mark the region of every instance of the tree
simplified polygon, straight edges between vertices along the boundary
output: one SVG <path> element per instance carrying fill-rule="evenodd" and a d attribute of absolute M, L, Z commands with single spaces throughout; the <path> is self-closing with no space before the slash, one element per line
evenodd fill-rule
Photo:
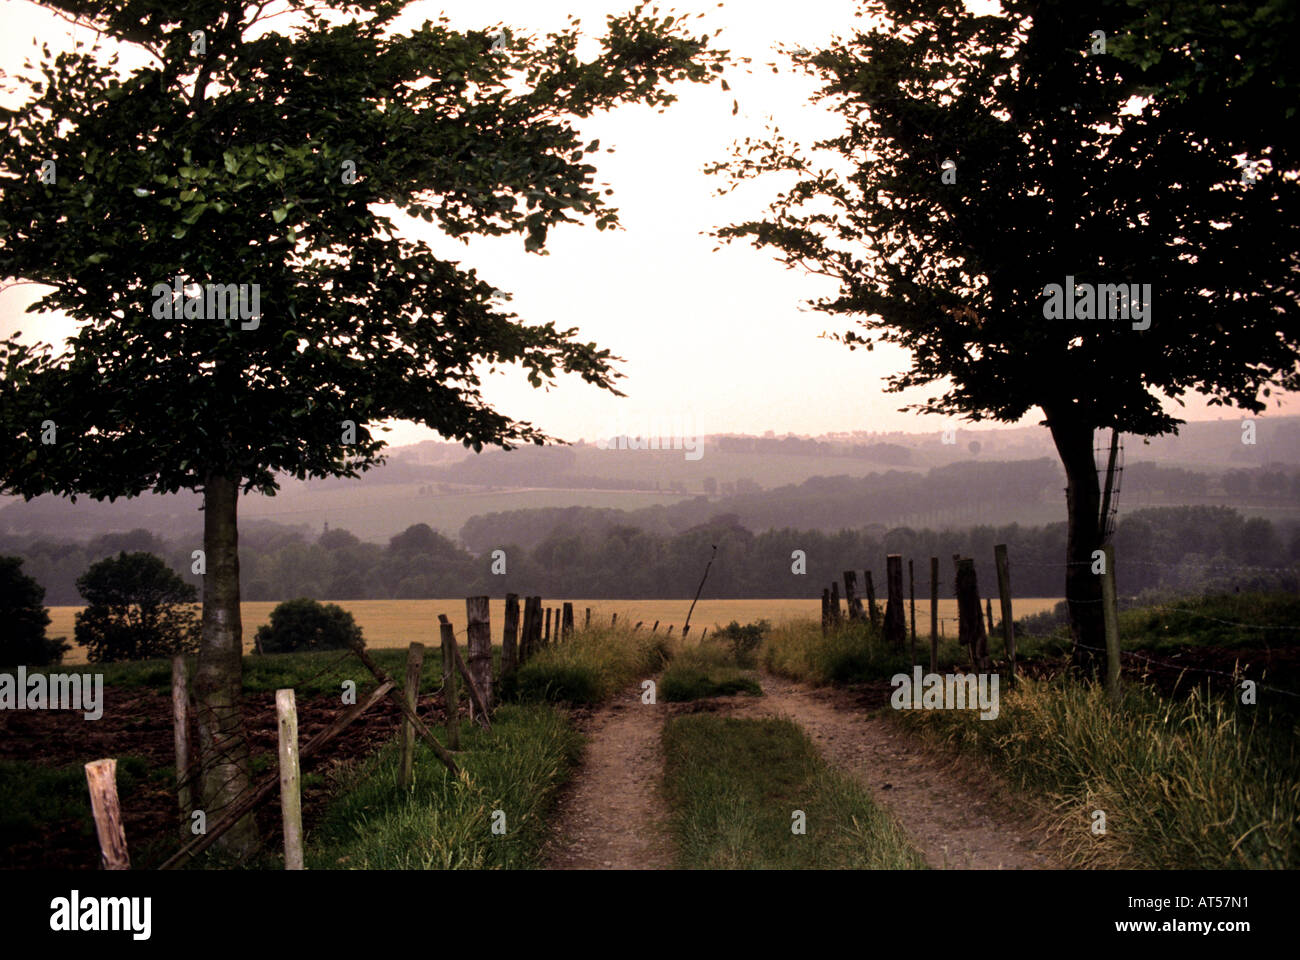
<path fill-rule="evenodd" d="M 548 441 L 541 429 L 496 411 L 480 394 L 480 368 L 515 365 L 540 389 L 563 371 L 615 394 L 616 357 L 552 324 L 528 324 L 504 308 L 493 284 L 397 233 L 397 212 L 435 224 L 450 237 L 523 235 L 526 250 L 542 254 L 550 229 L 561 223 L 619 224 L 593 177 L 599 141 L 581 138 L 574 122 L 622 102 L 668 106 L 671 83 L 716 80 L 726 58 L 679 20 L 643 8 L 610 18 L 599 56 L 585 63 L 575 54 L 580 32 L 576 20 L 546 38 L 449 29 L 445 19 L 398 33 L 403 0 L 293 1 L 283 12 L 224 0 L 57 0 L 49 5 L 114 42 L 142 51 L 154 61 L 123 76 L 98 44 L 44 60 L 38 78 L 22 78 L 32 96 L 16 111 L 3 111 L 0 274 L 50 287 L 33 309 L 60 309 L 81 325 L 61 353 L 11 337 L 0 346 L 0 484 L 28 498 L 46 492 L 100 499 L 188 489 L 203 493 L 205 556 L 202 638 L 195 684 L 204 802 L 216 810 L 247 789 L 250 761 L 242 727 L 237 507 L 241 493 L 275 494 L 278 472 L 316 478 L 356 476 L 384 459 L 372 425 L 395 419 L 420 423 L 476 449 Z M 251 817 L 220 840 L 229 853 L 247 853 L 257 841 Z"/>
<path fill-rule="evenodd" d="M 46 638 L 45 632 L 51 618 L 44 604 L 45 590 L 37 581 L 22 572 L 22 558 L 13 556 L 0 556 L 0 622 L 5 626 L 0 641 L 0 664 L 38 666 L 59 662 L 70 647 L 63 638 Z"/>
<path fill-rule="evenodd" d="M 281 603 L 274 608 L 270 616 L 270 623 L 259 627 L 257 633 L 258 644 L 263 653 L 281 653 L 309 650 L 346 649 L 356 644 L 364 645 L 361 630 L 350 613 L 335 604 L 322 604 L 309 598 L 300 598 Z"/>
<path fill-rule="evenodd" d="M 75 617 L 75 640 L 87 649 L 87 658 L 92 662 L 110 662 L 160 658 L 193 651 L 197 647 L 198 621 L 189 606 L 197 600 L 198 592 L 194 586 L 186 583 L 158 556 L 144 552 L 130 553 L 122 552 L 116 557 L 105 558 L 91 565 L 77 581 L 77 587 L 87 605 Z"/>
<path fill-rule="evenodd" d="M 1120 34 L 1135 14 L 1123 0 L 1083 4 L 1003 0 L 1001 16 L 975 16 L 960 5 L 883 0 L 862 4 L 871 25 L 795 61 L 823 80 L 818 94 L 844 121 L 844 132 L 814 145 L 834 158 L 833 169 L 779 135 L 738 145 L 733 158 L 714 167 L 734 182 L 775 171 L 795 178 L 761 218 L 716 230 L 725 243 L 743 238 L 773 250 L 782 263 L 832 279 L 838 291 L 810 302 L 823 313 L 854 318 L 858 327 L 838 336 L 851 348 L 896 343 L 911 352 L 911 367 L 887 381 L 890 392 L 938 384 L 936 395 L 903 409 L 1012 423 L 1040 409 L 1067 474 L 1068 529 L 1065 584 L 1077 665 L 1094 671 L 1103 642 L 1100 580 L 1091 570 L 1104 536 L 1094 441 L 1099 429 L 1157 436 L 1178 426 L 1162 404 L 1196 391 L 1219 403 L 1260 413 L 1272 389 L 1299 387 L 1296 285 L 1297 177 L 1276 167 L 1252 185 L 1241 184 L 1236 156 L 1259 147 L 1259 136 L 1216 121 L 1222 107 L 1188 86 L 1167 90 L 1160 72 L 1095 51 L 1094 30 Z M 1266 76 L 1273 64 L 1259 61 L 1252 68 Z M 1077 284 L 1068 310 L 1063 297 Z"/>

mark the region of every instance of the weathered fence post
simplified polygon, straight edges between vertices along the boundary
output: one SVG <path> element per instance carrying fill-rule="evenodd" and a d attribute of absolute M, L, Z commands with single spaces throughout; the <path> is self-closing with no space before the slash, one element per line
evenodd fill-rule
<path fill-rule="evenodd" d="M 667 631 L 667 636 L 671 636 L 674 627 L 675 626 L 670 624 Z"/>
<path fill-rule="evenodd" d="M 887 599 L 884 624 L 884 636 L 891 646 L 900 651 L 904 649 L 906 629 L 903 601 L 901 554 L 888 554 L 887 559 Z"/>
<path fill-rule="evenodd" d="M 585 608 L 585 613 L 584 628 L 589 628 L 591 620 L 591 608 L 587 607 L 589 608 Z"/>
<path fill-rule="evenodd" d="M 638 631 L 643 625 L 643 621 L 638 621 L 635 625 L 633 631 L 634 633 Z"/>
<path fill-rule="evenodd" d="M 848 610 L 849 621 L 859 621 L 865 618 L 861 599 L 857 596 L 856 585 L 856 572 L 852 570 L 845 570 L 843 574 L 845 589 L 845 599 Z"/>
<path fill-rule="evenodd" d="M 489 596 L 477 596 L 466 599 L 467 624 L 466 642 L 467 652 L 467 664 L 470 674 L 482 700 L 482 708 L 491 711 L 493 703 L 492 665 Z"/>
<path fill-rule="evenodd" d="M 303 870 L 303 844 L 300 781 L 300 765 L 296 708 L 294 689 L 288 688 L 276 690 L 276 705 L 278 732 L 279 775 L 282 815 L 285 870 Z"/>
<path fill-rule="evenodd" d="M 829 588 L 823 588 L 822 594 L 821 611 L 821 629 L 823 636 L 829 634 L 830 620 L 830 593 Z"/>
<path fill-rule="evenodd" d="M 908 572 L 910 607 L 911 657 L 912 666 L 917 664 L 917 655 L 916 650 L 917 642 L 914 567 L 914 560 L 908 559 Z"/>
<path fill-rule="evenodd" d="M 987 635 L 979 604 L 978 585 L 973 558 L 961 558 L 956 563 L 956 588 L 959 623 L 959 642 L 968 647 L 974 669 L 978 672 L 985 672 L 989 669 Z"/>
<path fill-rule="evenodd" d="M 575 629 L 574 622 L 574 608 L 572 602 L 565 601 L 562 607 L 562 628 L 561 635 L 563 639 L 568 639 Z"/>
<path fill-rule="evenodd" d="M 660 621 L 656 620 L 653 625 L 651 633 L 652 632 L 653 633 L 657 632 L 657 629 Z"/>
<path fill-rule="evenodd" d="M 543 627 L 543 609 L 541 596 L 533 597 L 534 606 L 533 632 L 530 640 L 530 655 L 534 654 L 541 648 L 543 635 L 542 631 Z"/>
<path fill-rule="evenodd" d="M 519 661 L 518 634 L 520 614 L 519 599 L 517 594 L 507 593 L 505 602 L 502 653 L 500 674 L 503 678 L 517 668 Z"/>
<path fill-rule="evenodd" d="M 1013 615 L 1009 571 L 1009 562 L 1007 544 L 995 545 L 995 562 L 1000 600 L 1000 609 L 1005 652 L 1008 658 L 1011 682 L 1015 683 L 1016 658 Z"/>
<path fill-rule="evenodd" d="M 1121 697 L 1120 645 L 1117 596 L 1114 563 L 1114 544 L 1105 544 L 1102 549 L 1105 567 L 1102 576 L 1102 601 L 1107 661 L 1106 683 L 1111 702 L 1117 705 Z"/>
<path fill-rule="evenodd" d="M 422 667 L 425 650 L 423 643 L 413 642 L 409 644 L 406 675 L 406 684 L 404 692 L 407 705 L 415 712 L 418 702 L 418 693 L 422 672 Z M 414 750 L 416 735 L 412 723 L 404 719 L 402 724 L 401 739 L 401 752 L 399 772 L 399 785 L 404 789 L 409 787 L 411 783 Z"/>
<path fill-rule="evenodd" d="M 864 587 L 867 593 L 869 618 L 873 627 L 880 627 L 880 621 L 875 591 L 871 571 L 868 569 L 864 571 Z"/>
<path fill-rule="evenodd" d="M 989 636 L 992 636 L 994 629 L 993 613 L 991 603 L 991 597 L 986 597 L 986 614 Z"/>
<path fill-rule="evenodd" d="M 459 735 L 460 730 L 459 715 L 459 697 L 457 687 L 456 653 L 454 649 L 456 642 L 454 629 L 448 621 L 440 620 L 440 630 L 442 653 L 444 705 L 444 720 L 449 750 L 460 750 Z"/>
<path fill-rule="evenodd" d="M 938 665 L 937 659 L 938 655 L 939 633 L 938 602 L 939 558 L 932 556 L 930 562 L 930 597 L 931 609 L 930 642 L 930 673 L 937 673 Z"/>
<path fill-rule="evenodd" d="M 611 620 L 611 628 L 615 627 L 617 623 L 617 613 L 613 613 Z"/>
<path fill-rule="evenodd" d="M 830 589 L 831 615 L 831 621 L 834 626 L 838 627 L 842 620 L 842 616 L 840 606 L 839 583 L 833 580 Z"/>
<path fill-rule="evenodd" d="M 130 870 L 130 862 L 116 786 L 116 759 L 102 759 L 84 764 L 91 801 L 91 807 L 101 851 L 101 866 L 107 870 Z"/>
<path fill-rule="evenodd" d="M 191 796 L 190 749 L 188 694 L 185 657 L 178 654 L 172 658 L 172 693 L 175 765 L 178 785 L 177 796 L 180 813 L 180 834 L 183 841 L 189 839 L 192 808 Z"/>
<path fill-rule="evenodd" d="M 547 607 L 545 611 L 545 629 L 542 643 L 543 647 L 549 646 L 551 642 L 551 630 L 552 608 Z"/>

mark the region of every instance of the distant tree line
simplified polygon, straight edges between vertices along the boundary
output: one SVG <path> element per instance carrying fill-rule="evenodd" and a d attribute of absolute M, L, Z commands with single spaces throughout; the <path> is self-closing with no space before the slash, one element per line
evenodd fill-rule
<path fill-rule="evenodd" d="M 344 529 L 332 529 L 313 539 L 298 529 L 261 530 L 257 538 L 240 543 L 244 600 L 277 601 L 300 597 L 328 600 L 454 597 L 480 593 L 611 598 L 679 598 L 693 595 L 714 543 L 719 547 L 704 594 L 715 597 L 812 597 L 845 570 L 871 568 L 882 593 L 885 555 L 896 552 L 915 562 L 919 594 L 928 592 L 929 556 L 940 557 L 940 595 L 951 596 L 953 553 L 975 557 L 983 591 L 994 590 L 993 545 L 1006 542 L 1010 552 L 1014 593 L 1021 596 L 1060 596 L 1065 573 L 1060 560 L 1066 524 L 985 526 L 954 530 L 871 527 L 834 532 L 785 528 L 757 533 L 745 527 L 734 514 L 720 514 L 679 533 L 662 534 L 611 521 L 610 510 L 559 516 L 537 545 L 525 548 L 505 540 L 473 553 L 421 523 L 382 544 L 365 542 Z M 1295 588 L 1300 551 L 1300 526 L 1247 517 L 1224 506 L 1142 509 L 1120 519 L 1115 536 L 1119 589 L 1129 594 L 1151 589 Z M 24 558 L 24 571 L 46 588 L 48 604 L 81 604 L 76 579 L 106 552 L 147 550 L 159 555 L 187 582 L 197 584 L 200 578 L 191 573 L 190 545 L 159 540 L 145 530 L 98 538 L 89 545 L 10 536 L 0 537 L 0 553 Z"/>

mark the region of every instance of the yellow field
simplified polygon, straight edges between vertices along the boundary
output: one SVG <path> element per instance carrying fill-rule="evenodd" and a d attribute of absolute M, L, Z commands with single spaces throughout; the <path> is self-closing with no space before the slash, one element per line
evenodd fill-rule
<path fill-rule="evenodd" d="M 401 647 L 416 639 L 428 644 L 438 644 L 437 615 L 444 612 L 461 634 L 465 626 L 465 606 L 462 598 L 430 600 L 372 600 L 338 601 L 339 605 L 354 614 L 369 647 Z M 820 618 L 820 599 L 700 599 L 692 616 L 693 633 L 735 621 L 745 623 L 760 619 L 777 622 Z M 587 606 L 592 609 L 593 622 L 607 623 L 615 612 L 620 622 L 644 621 L 646 630 L 659 619 L 661 632 L 671 624 L 679 634 L 691 600 L 574 600 L 576 622 L 581 627 Z M 245 649 L 251 651 L 257 627 L 268 622 L 275 602 L 246 602 L 241 605 Z M 50 606 L 51 621 L 47 636 L 63 636 L 71 642 L 74 634 L 74 617 L 80 606 Z M 1060 598 L 1025 598 L 1013 601 L 1016 618 L 1050 610 Z M 942 632 L 955 633 L 956 604 L 952 599 L 939 601 L 939 616 L 948 620 Z M 505 598 L 492 598 L 490 611 L 495 639 L 499 645 Z M 916 615 L 918 635 L 928 635 L 929 603 L 918 598 Z M 64 662 L 85 663 L 85 649 L 74 644 Z M 546 599 L 543 604 L 559 609 L 563 601 Z M 995 600 L 995 619 L 999 616 Z"/>

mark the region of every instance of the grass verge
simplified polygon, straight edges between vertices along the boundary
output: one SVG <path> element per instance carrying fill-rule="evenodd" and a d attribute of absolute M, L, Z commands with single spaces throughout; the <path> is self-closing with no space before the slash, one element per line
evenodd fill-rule
<path fill-rule="evenodd" d="M 737 665 L 735 653 L 728 646 L 709 638 L 695 646 L 679 651 L 665 671 L 658 685 L 659 697 L 668 702 L 681 702 L 742 693 L 756 696 L 761 695 L 762 689 L 753 672 Z"/>
<path fill-rule="evenodd" d="M 588 705 L 599 703 L 635 680 L 659 673 L 673 656 L 672 640 L 662 635 L 616 628 L 593 628 L 580 630 L 561 643 L 553 643 L 538 652 L 501 685 L 502 697 L 527 702 L 563 702 Z"/>
<path fill-rule="evenodd" d="M 1055 826 L 1072 860 L 1079 866 L 1159 869 L 1296 868 L 1300 863 L 1300 773 L 1297 750 L 1300 725 L 1268 722 L 1225 698 L 1209 698 L 1199 691 L 1173 701 L 1143 687 L 1130 688 L 1120 709 L 1111 708 L 1103 688 L 1061 678 L 1051 681 L 1022 680 L 1014 689 L 1002 691 L 999 717 L 982 722 L 972 710 L 898 711 L 898 721 L 960 751 L 976 755 L 1021 788 L 1047 798 L 1055 809 Z M 1105 834 L 1093 834 L 1094 810 L 1105 813 Z"/>
<path fill-rule="evenodd" d="M 785 719 L 739 719 L 697 714 L 670 719 L 664 730 L 665 780 L 681 867 L 691 869 L 921 869 L 922 859 L 890 816 L 874 803 L 865 788 L 829 767 L 799 725 Z M 795 810 L 805 814 L 806 832 L 800 836 L 793 832 Z"/>
<path fill-rule="evenodd" d="M 548 706 L 506 704 L 495 710 L 491 732 L 464 724 L 458 761 L 462 776 L 454 779 L 424 745 L 418 743 L 412 787 L 402 791 L 397 782 L 399 751 L 396 741 L 347 773 L 308 842 L 307 867 L 318 869 L 452 869 L 533 868 L 540 866 L 547 816 L 581 752 L 581 738 L 558 712 Z"/>

